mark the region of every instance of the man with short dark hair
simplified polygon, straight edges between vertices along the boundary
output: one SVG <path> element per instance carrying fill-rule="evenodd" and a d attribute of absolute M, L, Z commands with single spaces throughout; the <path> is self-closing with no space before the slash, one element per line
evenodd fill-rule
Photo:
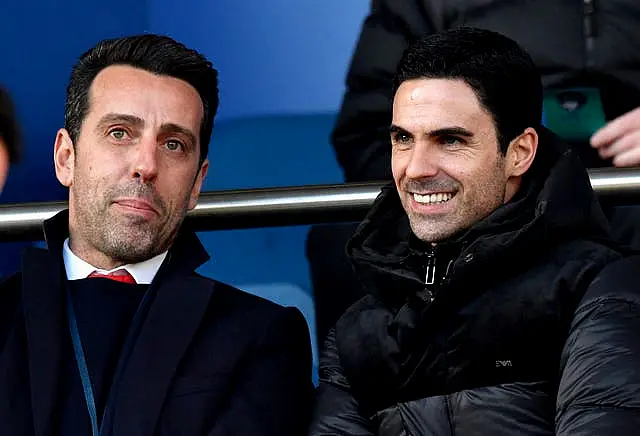
<path fill-rule="evenodd" d="M 193 232 L 181 227 L 187 211 L 195 207 L 208 166 L 207 152 L 218 102 L 217 70 L 200 54 L 167 37 L 149 34 L 102 41 L 83 55 L 73 69 L 67 91 L 65 126 L 56 135 L 54 157 L 57 179 L 69 189 L 69 209 L 44 222 L 47 250 L 31 249 L 24 254 L 21 271 L 0 286 L 0 435 L 69 435 L 296 435 L 305 429 L 311 389 L 311 349 L 306 321 L 296 309 L 284 308 L 202 276 L 194 271 L 209 257 Z"/>
<path fill-rule="evenodd" d="M 640 106 L 640 51 L 630 42 L 639 38 L 640 1 L 634 0 L 598 1 L 594 0 L 402 0 L 370 0 L 346 75 L 344 95 L 331 137 L 332 146 L 346 182 L 391 181 L 391 150 L 387 128 L 391 119 L 392 79 L 399 60 L 406 47 L 421 36 L 464 26 L 482 28 L 499 32 L 519 43 L 532 57 L 541 74 L 544 90 L 544 125 L 568 142 L 587 167 L 630 167 L 640 165 L 640 109 L 633 110 Z M 355 230 L 355 223 L 327 225 L 315 225 L 310 229 L 306 248 L 316 309 L 315 313 L 319 343 L 346 308 L 365 294 L 355 277 L 344 252 L 345 243 Z M 607 202 L 602 204 L 615 239 L 640 249 L 640 207 Z"/>
<path fill-rule="evenodd" d="M 20 131 L 13 103 L 7 90 L 0 86 L 0 193 L 4 185 L 9 171 L 9 165 L 17 162 L 20 156 L 21 146 Z"/>
<path fill-rule="evenodd" d="M 509 38 L 487 30 L 463 28 L 423 37 L 405 51 L 395 74 L 392 124 L 390 128 L 393 183 L 384 189 L 346 248 L 368 294 L 346 311 L 329 334 L 321 360 L 319 392 L 310 434 L 388 435 L 555 434 L 589 434 L 589 420 L 599 420 L 599 429 L 616 429 L 615 434 L 634 434 L 639 410 L 630 407 L 638 396 L 640 383 L 613 387 L 587 365 L 575 365 L 584 356 L 567 337 L 583 336 L 571 327 L 574 311 L 594 276 L 606 265 L 624 256 L 610 240 L 609 229 L 579 158 L 541 126 L 542 92 L 540 77 L 529 55 Z M 635 371 L 638 362 L 625 357 L 626 348 L 613 346 L 588 356 L 589 362 L 608 358 L 616 371 Z M 637 334 L 632 325 L 606 323 L 607 336 Z M 577 392 L 577 386 L 586 379 L 590 387 Z"/>

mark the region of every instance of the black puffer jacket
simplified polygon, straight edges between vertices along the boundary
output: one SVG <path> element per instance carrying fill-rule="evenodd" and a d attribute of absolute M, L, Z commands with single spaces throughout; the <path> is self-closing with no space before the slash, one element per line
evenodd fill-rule
<path fill-rule="evenodd" d="M 589 284 L 605 265 L 624 256 L 608 241 L 607 225 L 598 206 L 585 171 L 573 153 L 564 151 L 547 132 L 543 134 L 534 164 L 517 197 L 468 230 L 431 251 L 414 240 L 394 188 L 384 190 L 348 245 L 349 253 L 369 294 L 347 310 L 327 339 L 321 360 L 320 383 L 311 435 L 539 435 L 552 434 L 575 435 L 637 434 L 638 428 L 627 426 L 628 420 L 639 421 L 640 361 L 628 361 L 625 347 L 599 347 L 595 355 L 583 346 L 624 334 L 633 326 L 622 323 L 600 332 L 595 325 L 588 334 L 571 328 L 574 313 Z M 635 386 L 612 386 L 607 374 L 596 375 L 589 363 L 607 358 L 618 372 L 635 372 Z M 628 433 L 602 430 L 614 423 L 618 429 L 634 429 Z M 591 432 L 587 423 L 599 419 L 600 431 Z M 425 277 L 434 284 L 425 286 Z"/>
<path fill-rule="evenodd" d="M 388 127 L 391 121 L 392 78 L 401 55 L 409 43 L 422 35 L 461 26 L 471 26 L 497 31 L 517 41 L 532 57 L 540 69 L 545 87 L 566 86 L 594 86 L 601 89 L 606 118 L 611 119 L 640 105 L 640 53 L 635 42 L 640 39 L 640 2 L 634 0 L 372 0 L 372 8 L 364 23 L 351 63 L 346 82 L 346 91 L 332 138 L 333 145 L 347 181 L 390 179 L 390 149 Z M 611 165 L 599 159 L 596 152 L 587 147 L 580 147 L 580 154 L 589 166 Z"/>

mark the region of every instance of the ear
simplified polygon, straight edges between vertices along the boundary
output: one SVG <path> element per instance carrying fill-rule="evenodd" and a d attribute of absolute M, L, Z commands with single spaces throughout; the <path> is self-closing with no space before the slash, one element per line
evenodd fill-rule
<path fill-rule="evenodd" d="M 505 169 L 507 178 L 519 178 L 526 173 L 533 163 L 536 153 L 538 145 L 538 135 L 535 129 L 529 127 L 521 134 L 510 142 L 505 158 L 506 158 L 506 163 Z"/>
<path fill-rule="evenodd" d="M 6 144 L 0 136 L 0 193 L 1 193 L 7 177 L 9 171 L 10 163 L 8 148 Z"/>
<path fill-rule="evenodd" d="M 75 162 L 75 152 L 73 143 L 68 132 L 64 129 L 60 129 L 57 133 L 54 148 L 54 160 L 56 175 L 57 178 L 61 184 L 67 187 L 71 187 L 73 183 Z"/>
<path fill-rule="evenodd" d="M 189 204 L 189 210 L 194 209 L 198 201 L 203 182 L 208 170 L 209 164 L 208 159 L 205 159 L 202 164 L 195 179 L 193 187 L 191 193 Z"/>

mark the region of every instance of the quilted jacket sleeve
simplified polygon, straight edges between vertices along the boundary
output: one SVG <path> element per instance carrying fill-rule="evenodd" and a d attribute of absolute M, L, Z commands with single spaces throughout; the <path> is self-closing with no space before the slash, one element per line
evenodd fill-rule
<path fill-rule="evenodd" d="M 590 286 L 576 312 L 561 360 L 561 377 L 557 401 L 556 424 L 556 434 L 576 436 L 636 435 L 640 428 L 640 257 L 626 259 L 610 265 L 603 270 Z"/>
<path fill-rule="evenodd" d="M 339 357 L 335 342 L 335 329 L 332 329 L 326 339 L 323 352 L 320 358 L 320 382 L 317 392 L 316 401 L 309 433 L 310 436 L 342 435 L 365 436 L 373 436 L 369 426 L 369 422 L 359 414 L 357 401 L 353 398 L 349 391 L 349 384 L 341 369 Z"/>

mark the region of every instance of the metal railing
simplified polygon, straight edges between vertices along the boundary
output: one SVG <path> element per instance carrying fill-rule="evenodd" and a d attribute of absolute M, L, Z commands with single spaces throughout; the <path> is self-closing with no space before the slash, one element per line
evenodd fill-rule
<path fill-rule="evenodd" d="M 188 214 L 187 223 L 198 231 L 280 226 L 353 221 L 360 220 L 365 214 L 380 191 L 382 183 L 369 182 L 333 185 L 316 185 L 291 187 L 203 192 L 195 209 Z M 41 222 L 67 207 L 67 202 L 48 202 L 46 203 L 33 203 L 0 205 L 0 241 L 35 240 L 42 239 Z M 602 198 L 611 199 L 620 204 L 635 202 L 640 203 L 640 168 L 626 169 L 618 169 L 606 168 L 589 170 L 590 180 L 595 192 Z"/>

